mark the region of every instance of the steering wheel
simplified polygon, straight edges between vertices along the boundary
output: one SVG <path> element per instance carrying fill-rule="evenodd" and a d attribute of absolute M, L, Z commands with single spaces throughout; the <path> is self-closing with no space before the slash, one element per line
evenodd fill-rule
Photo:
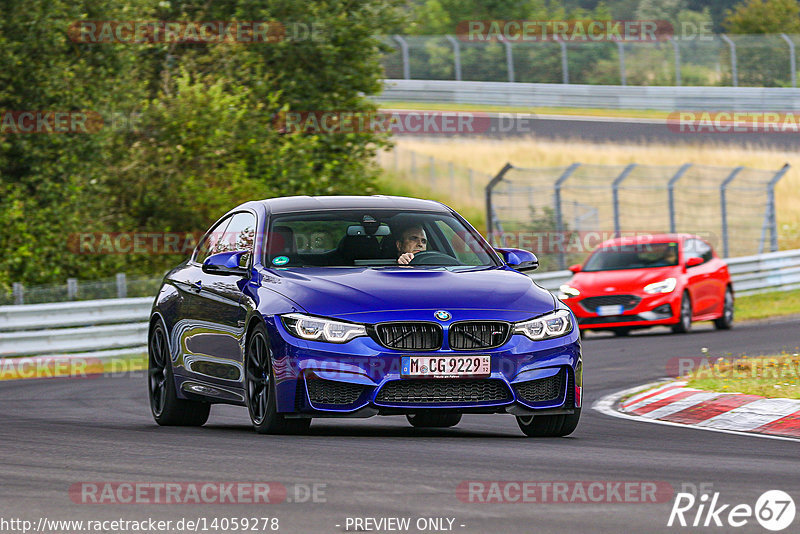
<path fill-rule="evenodd" d="M 415 254 L 413 259 L 409 263 L 409 265 L 426 265 L 449 266 L 462 265 L 456 258 L 444 253 L 436 251 L 423 251 Z"/>

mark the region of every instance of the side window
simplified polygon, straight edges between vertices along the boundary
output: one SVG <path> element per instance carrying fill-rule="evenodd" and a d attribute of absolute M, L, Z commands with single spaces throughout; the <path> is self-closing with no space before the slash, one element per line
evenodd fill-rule
<path fill-rule="evenodd" d="M 684 262 L 693 257 L 701 258 L 704 263 L 712 259 L 712 248 L 706 243 L 697 239 L 688 239 L 684 245 Z"/>
<path fill-rule="evenodd" d="M 468 242 L 464 238 L 472 240 L 471 236 L 464 235 L 460 235 L 444 221 L 437 220 L 436 225 L 450 244 L 452 249 L 455 253 L 458 260 L 467 265 L 475 265 L 480 264 L 480 259 Z"/>
<path fill-rule="evenodd" d="M 237 251 L 245 250 L 253 252 L 256 229 L 256 219 L 254 215 L 248 212 L 241 212 L 233 215 L 230 223 L 215 248 L 215 253 Z"/>
<path fill-rule="evenodd" d="M 218 252 L 217 248 L 224 234 L 227 227 L 231 221 L 231 217 L 222 220 L 222 221 L 206 234 L 206 236 L 198 247 L 194 262 L 195 261 L 202 264 L 211 254 Z"/>

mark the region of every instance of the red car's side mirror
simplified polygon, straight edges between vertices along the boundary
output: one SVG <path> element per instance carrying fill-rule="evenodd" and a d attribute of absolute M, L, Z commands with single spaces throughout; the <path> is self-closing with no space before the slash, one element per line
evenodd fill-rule
<path fill-rule="evenodd" d="M 581 271 L 582 270 L 582 266 L 579 264 L 575 264 L 571 266 L 567 269 L 573 273 L 577 273 Z"/>
<path fill-rule="evenodd" d="M 686 261 L 686 265 L 687 267 L 691 267 L 699 265 L 703 263 L 703 259 L 699 257 L 691 257 Z"/>

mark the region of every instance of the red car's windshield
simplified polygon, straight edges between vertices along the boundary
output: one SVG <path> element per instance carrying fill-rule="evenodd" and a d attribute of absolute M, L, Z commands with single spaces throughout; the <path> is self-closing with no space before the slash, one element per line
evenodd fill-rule
<path fill-rule="evenodd" d="M 597 271 L 633 269 L 674 266 L 678 264 L 678 243 L 673 242 L 665 243 L 651 243 L 610 246 L 598 249 L 590 256 L 582 270 L 586 272 Z"/>

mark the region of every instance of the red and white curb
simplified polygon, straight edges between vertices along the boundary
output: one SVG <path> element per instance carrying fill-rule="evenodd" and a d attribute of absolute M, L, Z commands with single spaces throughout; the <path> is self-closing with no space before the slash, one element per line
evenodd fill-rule
<path fill-rule="evenodd" d="M 607 395 L 593 405 L 593 409 L 615 417 L 674 426 L 687 426 L 699 429 L 795 441 L 800 441 L 800 400 L 771 398 L 733 393 L 710 392 L 687 387 L 683 380 L 650 384 Z"/>

